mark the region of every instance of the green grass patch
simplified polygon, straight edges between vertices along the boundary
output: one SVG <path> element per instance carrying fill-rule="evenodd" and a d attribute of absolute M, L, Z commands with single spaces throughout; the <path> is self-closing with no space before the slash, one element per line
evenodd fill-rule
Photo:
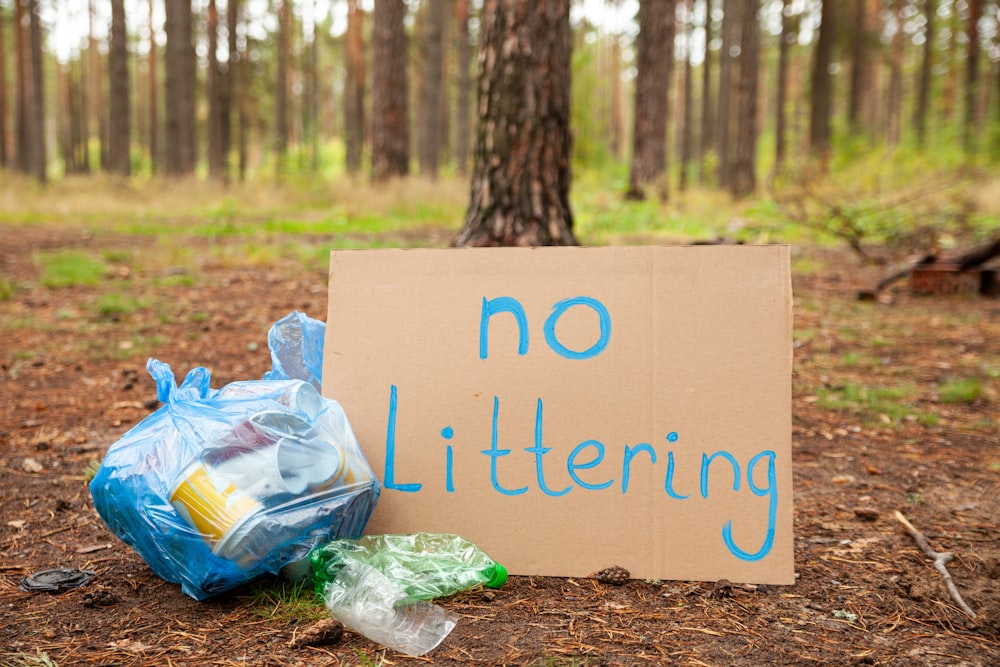
<path fill-rule="evenodd" d="M 97 316 L 102 319 L 117 321 L 149 305 L 145 299 L 140 298 L 128 293 L 116 292 L 108 292 L 98 295 L 94 302 L 93 309 Z"/>
<path fill-rule="evenodd" d="M 939 400 L 944 403 L 950 404 L 963 403 L 973 403 L 982 395 L 982 386 L 978 378 L 974 377 L 968 377 L 964 378 L 953 378 L 946 381 L 940 386 L 939 393 Z"/>
<path fill-rule="evenodd" d="M 0 301 L 5 301 L 12 298 L 17 290 L 16 285 L 11 281 L 1 276 L 0 277 Z"/>
<path fill-rule="evenodd" d="M 316 621 L 326 617 L 328 612 L 324 603 L 308 582 L 293 583 L 282 579 L 264 581 L 253 584 L 247 596 L 254 606 L 254 614 L 260 617 L 285 621 L 306 622 Z"/>
<path fill-rule="evenodd" d="M 884 387 L 878 386 L 869 386 L 853 383 L 848 383 L 842 386 L 828 389 L 817 390 L 818 403 L 822 408 L 849 413 L 859 417 L 866 423 L 884 422 L 883 415 L 896 424 L 913 413 L 913 408 L 906 402 L 916 396 L 916 389 L 912 386 Z"/>
<path fill-rule="evenodd" d="M 42 267 L 41 285 L 54 289 L 79 286 L 95 286 L 100 282 L 108 270 L 108 266 L 101 260 L 88 253 L 75 250 L 65 250 L 51 253 L 40 253 L 36 255 L 36 260 Z"/>

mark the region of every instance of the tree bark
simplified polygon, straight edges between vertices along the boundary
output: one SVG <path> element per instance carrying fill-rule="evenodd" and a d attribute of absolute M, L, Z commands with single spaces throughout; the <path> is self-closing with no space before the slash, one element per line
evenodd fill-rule
<path fill-rule="evenodd" d="M 684 26 L 685 34 L 685 52 L 683 76 L 683 93 L 682 138 L 680 144 L 680 174 L 678 187 L 680 191 L 686 191 L 688 184 L 688 175 L 689 167 L 693 157 L 692 152 L 693 148 L 693 71 L 691 43 L 694 32 L 694 27 L 692 18 L 693 0 L 685 0 L 684 7 L 685 22 Z"/>
<path fill-rule="evenodd" d="M 455 154 L 458 174 L 464 175 L 468 173 L 471 131 L 470 126 L 470 101 L 471 79 L 470 71 L 471 51 L 469 28 L 469 0 L 456 0 L 455 9 L 455 20 L 456 24 L 455 41 L 457 75 L 456 81 L 455 138 Z"/>
<path fill-rule="evenodd" d="M 633 139 L 633 149 L 628 198 L 645 199 L 646 188 L 655 183 L 661 199 L 666 200 L 668 196 L 667 182 L 662 177 L 666 169 L 666 130 L 668 119 L 668 104 L 673 64 L 676 0 L 641 0 L 639 6 L 639 32 L 636 45 L 637 73 L 635 81 L 635 107 Z"/>
<path fill-rule="evenodd" d="M 159 138 L 158 99 L 157 68 L 157 48 L 155 27 L 153 22 L 154 6 L 154 0 L 148 0 L 148 19 L 149 41 L 148 71 L 149 139 L 149 155 L 151 170 L 154 175 L 160 169 Z"/>
<path fill-rule="evenodd" d="M 705 17 L 704 24 L 705 40 L 702 70 L 701 128 L 699 145 L 700 167 L 700 180 L 703 184 L 708 182 L 710 174 L 708 156 L 714 146 L 715 140 L 714 136 L 715 120 L 712 92 L 712 62 L 710 45 L 713 37 L 711 16 L 714 0 L 705 0 Z"/>
<path fill-rule="evenodd" d="M 738 97 L 738 122 L 733 169 L 729 192 L 736 198 L 744 197 L 752 194 L 756 188 L 756 158 L 759 129 L 757 123 L 758 107 L 757 103 L 759 80 L 759 0 L 751 0 L 742 10 L 740 37 L 741 48 L 740 57 L 740 70 L 737 93 Z"/>
<path fill-rule="evenodd" d="M 921 64 L 918 75 L 917 90 L 917 99 L 914 114 L 914 123 L 919 147 L 923 147 L 926 139 L 926 124 L 930 99 L 931 79 L 933 65 L 934 43 L 936 37 L 934 29 L 936 12 L 936 0 L 924 0 L 924 10 L 925 22 L 923 52 Z"/>
<path fill-rule="evenodd" d="M 722 34 L 722 44 L 720 54 L 720 67 L 718 87 L 719 91 L 715 130 L 717 166 L 716 179 L 720 187 L 728 187 L 731 174 L 731 150 L 733 105 L 732 100 L 732 91 L 735 87 L 733 69 L 738 53 L 737 34 L 740 9 L 737 0 L 724 0 L 724 12 L 721 30 Z"/>
<path fill-rule="evenodd" d="M 978 23 L 983 13 L 983 5 L 982 0 L 968 0 L 966 74 L 965 105 L 965 120 L 962 133 L 964 147 L 968 153 L 976 153 L 977 139 L 981 134 L 981 125 L 977 107 L 980 84 L 980 58 L 979 31 Z"/>
<path fill-rule="evenodd" d="M 91 166 L 89 156 L 90 138 L 96 134 L 98 141 L 98 163 L 94 169 L 105 169 L 107 164 L 107 129 L 105 120 L 102 66 L 99 42 L 94 31 L 94 21 L 95 9 L 94 0 L 88 0 L 88 69 L 87 73 L 89 80 L 86 85 L 87 91 L 85 98 L 87 105 L 88 123 L 86 141 L 88 147 L 86 163 L 86 170 L 89 171 Z"/>
<path fill-rule="evenodd" d="M 27 9 L 29 16 L 29 34 L 32 112 L 29 121 L 29 127 L 31 147 L 30 152 L 31 157 L 30 171 L 39 183 L 47 184 L 47 157 L 45 135 L 44 80 L 43 70 L 42 45 L 43 39 L 38 0 L 27 0 Z"/>
<path fill-rule="evenodd" d="M 288 115 L 288 88 L 290 60 L 291 13 L 289 5 L 291 0 L 281 0 L 278 10 L 277 63 L 274 104 L 275 119 L 274 140 L 275 175 L 280 178 L 284 173 L 289 138 Z"/>
<path fill-rule="evenodd" d="M 438 173 L 438 161 L 441 147 L 442 127 L 442 99 L 444 55 L 443 44 L 445 29 L 446 11 L 445 0 L 428 0 L 423 22 L 423 33 L 421 41 L 421 71 L 418 112 L 419 116 L 418 161 L 421 174 L 436 178 Z"/>
<path fill-rule="evenodd" d="M 569 201 L 571 140 L 569 124 L 572 38 L 569 17 L 570 0 L 486 0 L 483 7 L 480 28 L 478 87 L 478 119 L 470 202 L 463 228 L 453 243 L 458 246 L 495 246 L 576 245 Z"/>
<path fill-rule="evenodd" d="M 196 61 L 192 38 L 192 10 L 190 0 L 167 0 L 165 28 L 167 39 L 165 61 L 166 68 L 165 107 L 166 136 L 164 162 L 166 174 L 176 176 L 194 173 L 196 162 L 195 106 Z"/>
<path fill-rule="evenodd" d="M 892 10 L 896 20 L 896 31 L 892 38 L 889 57 L 890 77 L 887 96 L 886 121 L 886 140 L 889 145 L 895 146 L 900 142 L 902 133 L 903 74 L 904 36 L 902 28 L 904 18 L 903 14 L 904 6 L 903 0 L 893 0 Z"/>
<path fill-rule="evenodd" d="M 346 153 L 345 158 L 345 165 L 348 173 L 355 174 L 360 171 L 363 153 L 365 134 L 364 103 L 365 83 L 365 66 L 363 40 L 363 22 L 364 14 L 358 4 L 358 0 L 348 0 L 347 29 L 344 42 L 345 80 L 344 101 L 344 125 Z"/>
<path fill-rule="evenodd" d="M 119 175 L 128 176 L 131 170 L 131 158 L 130 154 L 131 132 L 129 81 L 126 23 L 124 0 L 111 0 L 112 19 L 109 51 L 108 55 L 109 101 L 108 170 Z"/>
<path fill-rule="evenodd" d="M 234 101 L 238 99 L 240 87 L 238 74 L 240 65 L 240 58 L 238 50 L 237 33 L 240 5 L 239 0 L 228 0 L 226 9 L 227 47 L 228 60 L 224 76 L 221 81 L 222 85 L 220 97 L 220 151 L 222 156 L 223 170 L 223 177 L 227 183 L 230 178 L 230 159 L 233 143 L 233 121 Z"/>
<path fill-rule="evenodd" d="M 382 181 L 395 176 L 405 176 L 409 171 L 409 140 L 407 61 L 407 42 L 404 23 L 406 8 L 403 0 L 376 0 L 374 7 L 373 54 L 372 147 L 372 178 L 376 181 Z"/>
<path fill-rule="evenodd" d="M 13 28 L 15 44 L 16 81 L 15 168 L 22 173 L 30 173 L 31 169 L 31 136 L 30 123 L 31 99 L 30 64 L 28 54 L 26 28 L 24 18 L 26 0 L 15 0 L 15 14 Z"/>
<path fill-rule="evenodd" d="M 8 114 L 7 66 L 7 58 L 5 38 L 6 22 L 4 15 L 4 8 L 0 6 L 0 168 L 4 168 L 10 165 L 9 158 L 10 154 L 8 144 L 9 119 Z"/>
<path fill-rule="evenodd" d="M 851 33 L 851 60 L 852 58 L 848 104 L 848 125 L 853 135 L 866 134 L 871 130 L 865 124 L 868 114 L 868 106 L 872 103 L 871 78 L 871 63 L 869 42 L 871 38 L 867 22 L 868 14 L 867 7 L 870 0 L 854 0 L 854 17 Z"/>
<path fill-rule="evenodd" d="M 819 34 L 814 54 L 812 77 L 812 87 L 810 99 L 810 151 L 825 164 L 829 158 L 831 147 L 831 119 L 833 92 L 831 70 L 834 45 L 836 34 L 836 0 L 822 0 L 822 13 Z"/>
<path fill-rule="evenodd" d="M 786 109 L 788 97 L 788 71 L 789 53 L 792 41 L 797 38 L 791 28 L 791 18 L 788 14 L 790 0 L 782 0 L 782 17 L 777 70 L 777 90 L 775 106 L 775 159 L 774 172 L 780 171 L 784 163 L 787 153 L 786 137 L 787 133 L 786 122 Z"/>
<path fill-rule="evenodd" d="M 208 143 L 208 162 L 209 176 L 214 179 L 224 180 L 222 142 L 221 97 L 221 82 L 222 76 L 217 54 L 218 50 L 218 32 L 219 20 L 216 0 L 209 0 L 207 8 L 207 32 L 208 46 L 206 80 L 206 95 L 208 103 L 208 121 L 207 125 Z"/>

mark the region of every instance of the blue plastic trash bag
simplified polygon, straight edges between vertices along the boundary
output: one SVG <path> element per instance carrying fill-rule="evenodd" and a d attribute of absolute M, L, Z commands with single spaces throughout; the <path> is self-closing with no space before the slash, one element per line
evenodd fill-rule
<path fill-rule="evenodd" d="M 235 382 L 213 391 L 208 370 L 194 368 L 178 388 L 169 365 L 151 358 L 147 365 L 163 405 L 112 444 L 90 486 L 96 510 L 112 532 L 133 547 L 159 577 L 181 585 L 182 592 L 198 600 L 207 599 L 304 558 L 313 546 L 336 538 L 360 536 L 376 504 L 381 487 L 363 455 L 342 407 L 302 380 L 267 380 Z"/>
<path fill-rule="evenodd" d="M 268 341 L 272 362 L 272 370 L 264 373 L 263 380 L 275 380 L 298 379 L 311 383 L 318 391 L 322 390 L 323 353 L 326 328 L 326 324 L 297 311 L 293 312 L 279 320 L 269 330 Z"/>

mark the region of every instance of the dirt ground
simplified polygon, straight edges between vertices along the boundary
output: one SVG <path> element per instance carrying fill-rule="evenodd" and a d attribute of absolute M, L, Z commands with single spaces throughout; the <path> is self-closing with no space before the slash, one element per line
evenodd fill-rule
<path fill-rule="evenodd" d="M 632 580 L 619 587 L 588 578 L 513 577 L 499 592 L 468 592 L 441 602 L 461 619 L 444 643 L 424 658 L 407 658 L 348 631 L 332 643 L 302 641 L 316 616 L 287 614 L 245 591 L 198 603 L 155 576 L 141 559 L 107 530 L 93 508 L 85 477 L 110 445 L 156 407 L 154 385 L 143 369 L 149 355 L 170 363 L 178 373 L 201 364 L 213 370 L 213 386 L 261 376 L 270 366 L 265 337 L 270 324 L 294 309 L 325 318 L 325 274 L 282 259 L 264 266 L 234 266 L 208 251 L 208 241 L 191 239 L 187 268 L 129 260 L 157 253 L 154 239 L 35 226 L 0 229 L 0 276 L 16 288 L 0 309 L 0 665 L 337 665 L 341 664 L 532 665 L 807 665 L 1000 665 L 1000 300 L 975 296 L 913 297 L 899 284 L 878 302 L 859 302 L 855 291 L 873 285 L 882 269 L 862 270 L 850 255 L 795 248 L 795 362 L 793 416 L 795 586 Z M 100 247 L 114 265 L 100 286 L 53 289 L 42 286 L 35 252 Z M 85 586 L 55 594 L 20 591 L 17 583 L 34 572 L 57 567 L 93 570 L 98 576 Z M 964 613 L 944 586 L 944 579 L 894 514 L 898 510 L 924 535 L 933 549 L 955 554 L 947 569 L 975 618 Z M 100 307 L 102 293 L 132 298 L 133 309 Z M 975 378 L 975 390 L 957 397 L 949 391 L 956 378 Z M 880 399 L 876 388 L 905 388 Z"/>

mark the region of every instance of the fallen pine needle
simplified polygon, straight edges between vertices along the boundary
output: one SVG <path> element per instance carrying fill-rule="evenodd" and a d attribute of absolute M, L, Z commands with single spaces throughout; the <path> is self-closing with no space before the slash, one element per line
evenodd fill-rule
<path fill-rule="evenodd" d="M 902 523 L 907 531 L 924 553 L 934 561 L 934 567 L 941 575 L 949 593 L 958 606 L 972 619 L 976 618 L 974 611 L 967 605 L 958 591 L 946 566 L 953 558 L 953 554 L 949 552 L 936 552 L 929 544 L 925 536 L 918 530 L 897 510 L 895 514 L 896 519 Z"/>

